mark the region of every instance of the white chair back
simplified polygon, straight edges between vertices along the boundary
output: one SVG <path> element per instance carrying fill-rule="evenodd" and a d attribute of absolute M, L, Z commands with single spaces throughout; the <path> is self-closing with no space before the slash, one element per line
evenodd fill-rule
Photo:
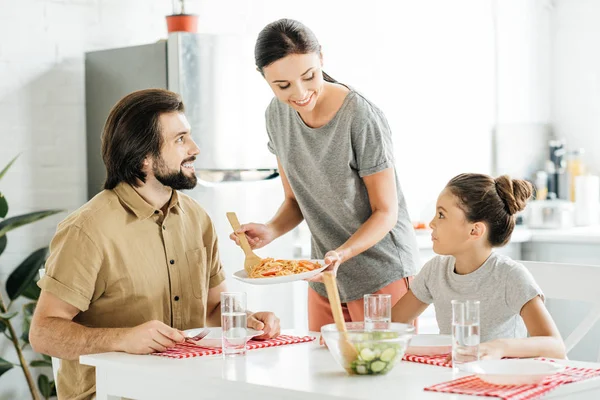
<path fill-rule="evenodd" d="M 600 266 L 582 265 L 559 263 L 524 261 L 519 261 L 529 270 L 544 293 L 546 298 L 584 302 L 592 304 L 592 309 L 565 340 L 567 354 L 586 336 L 600 318 Z M 600 363 L 600 349 L 596 360 Z"/>
<path fill-rule="evenodd" d="M 52 357 L 52 367 L 55 385 L 57 387 L 58 384 L 57 377 L 58 372 L 60 365 L 61 360 L 58 358 Z M 39 273 L 40 278 L 44 277 L 45 272 L 45 268 L 40 268 Z"/>

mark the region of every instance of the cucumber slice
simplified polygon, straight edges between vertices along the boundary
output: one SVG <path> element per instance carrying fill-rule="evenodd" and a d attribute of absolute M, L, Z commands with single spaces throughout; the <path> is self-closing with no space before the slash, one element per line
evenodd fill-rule
<path fill-rule="evenodd" d="M 358 374 L 366 374 L 368 373 L 367 369 L 365 365 L 358 365 L 356 368 L 357 375 Z"/>
<path fill-rule="evenodd" d="M 375 352 L 368 348 L 365 348 L 360 351 L 360 357 L 365 361 L 372 361 L 375 357 Z"/>
<path fill-rule="evenodd" d="M 375 373 L 377 373 L 381 372 L 385 368 L 387 364 L 385 362 L 381 361 L 375 361 L 370 364 L 370 366 L 371 370 Z"/>
<path fill-rule="evenodd" d="M 390 362 L 396 355 L 396 350 L 392 348 L 388 348 L 382 352 L 380 358 L 382 361 L 386 362 Z"/>

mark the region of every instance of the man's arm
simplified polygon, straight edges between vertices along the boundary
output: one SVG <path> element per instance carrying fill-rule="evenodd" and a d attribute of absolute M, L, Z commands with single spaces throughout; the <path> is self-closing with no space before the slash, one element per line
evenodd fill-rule
<path fill-rule="evenodd" d="M 207 313 L 207 321 L 206 319 L 207 326 L 217 327 L 221 327 L 221 309 L 220 302 L 221 304 L 220 296 L 221 292 L 227 291 L 225 281 L 224 281 L 214 287 L 209 289 L 207 299 L 207 303 L 206 307 Z"/>
<path fill-rule="evenodd" d="M 163 351 L 179 342 L 185 341 L 182 333 L 159 321 L 150 321 L 133 328 L 89 328 L 71 321 L 80 311 L 80 310 L 43 289 L 37 304 L 30 328 L 29 339 L 34 351 L 67 360 L 77 360 L 80 355 L 116 351 L 138 354 L 146 354 L 158 351 Z"/>

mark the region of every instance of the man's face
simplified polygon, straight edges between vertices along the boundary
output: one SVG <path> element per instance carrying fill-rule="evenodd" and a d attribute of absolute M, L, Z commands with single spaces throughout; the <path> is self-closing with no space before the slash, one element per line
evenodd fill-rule
<path fill-rule="evenodd" d="M 159 121 L 163 137 L 163 141 L 160 158 L 153 158 L 152 170 L 156 179 L 165 186 L 170 187 L 175 190 L 192 189 L 196 186 L 197 180 L 193 163 L 199 153 L 199 149 L 190 134 L 190 125 L 183 113 L 176 112 L 162 114 L 159 118 Z"/>

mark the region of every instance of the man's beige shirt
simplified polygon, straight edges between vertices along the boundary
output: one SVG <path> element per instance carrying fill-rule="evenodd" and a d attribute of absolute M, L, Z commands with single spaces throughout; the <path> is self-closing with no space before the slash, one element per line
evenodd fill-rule
<path fill-rule="evenodd" d="M 104 190 L 60 223 L 50 246 L 50 255 L 46 263 L 46 274 L 39 282 L 39 287 L 81 310 L 73 321 L 85 326 L 103 328 L 132 327 L 156 319 L 181 330 L 205 326 L 207 312 L 206 307 L 208 290 L 220 284 L 225 278 L 218 254 L 216 233 L 208 214 L 190 197 L 174 191 L 165 214 L 148 204 L 130 185 L 121 183 L 113 190 Z M 60 399 L 88 399 L 95 391 L 95 371 L 93 367 L 80 365 L 77 361 L 63 361 L 58 373 L 58 394 Z"/>

